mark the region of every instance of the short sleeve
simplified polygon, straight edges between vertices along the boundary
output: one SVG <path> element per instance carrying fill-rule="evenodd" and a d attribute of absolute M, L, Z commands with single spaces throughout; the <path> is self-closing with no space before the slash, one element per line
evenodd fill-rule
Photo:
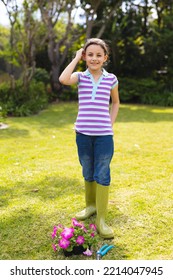
<path fill-rule="evenodd" d="M 76 75 L 78 78 L 78 84 L 80 81 L 81 72 L 75 72 L 72 74 L 76 74 Z"/>
<path fill-rule="evenodd" d="M 112 88 L 113 89 L 117 84 L 118 86 L 118 81 L 117 77 L 113 74 Z"/>

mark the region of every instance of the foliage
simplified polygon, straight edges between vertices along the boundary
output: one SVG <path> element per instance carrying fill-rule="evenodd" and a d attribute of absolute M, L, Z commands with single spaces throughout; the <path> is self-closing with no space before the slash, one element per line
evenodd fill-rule
<path fill-rule="evenodd" d="M 165 85 L 164 81 L 156 80 L 150 78 L 146 79 L 141 79 L 123 78 L 119 78 L 120 86 L 120 100 L 123 102 L 128 103 L 137 103 L 154 105 L 154 104 L 162 106 L 173 106 L 173 93 L 170 88 L 165 89 Z"/>
<path fill-rule="evenodd" d="M 8 51 L 7 50 L 9 47 L 9 29 L 0 25 L 0 72 L 3 71 L 5 72 L 6 70 L 6 64 L 5 59 L 7 56 Z"/>
<path fill-rule="evenodd" d="M 4 45 L 6 46 L 8 44 L 10 32 L 9 33 L 9 28 L 6 27 L 0 24 L 0 44 L 1 48 L 3 44 Z"/>
<path fill-rule="evenodd" d="M 59 2 L 55 1 L 29 1 L 25 0 L 20 8 L 16 6 L 16 2 L 12 3 L 8 0 L 6 6 L 11 22 L 10 30 L 0 26 L 0 71 L 7 71 L 17 79 L 21 71 L 25 87 L 26 88 L 31 81 L 36 67 L 45 68 L 49 73 L 49 77 L 52 95 L 49 95 L 49 102 L 56 99 L 69 100 L 76 100 L 75 88 L 63 88 L 65 94 L 62 94 L 62 88 L 58 81 L 58 77 L 63 69 L 72 59 L 76 50 L 81 47 L 88 37 L 100 37 L 106 40 L 110 47 L 110 62 L 107 70 L 114 73 L 119 77 L 136 80 L 141 79 L 140 86 L 143 93 L 139 95 L 136 89 L 137 83 L 130 82 L 130 93 L 122 86 L 122 100 L 129 102 L 143 102 L 147 104 L 172 105 L 172 97 L 173 55 L 171 42 L 173 41 L 173 25 L 172 23 L 173 11 L 172 1 L 147 1 L 139 0 L 137 4 L 135 0 L 127 1 L 115 1 L 111 0 L 107 1 L 84 1 L 64 0 Z M 86 67 L 81 63 L 78 68 L 81 72 Z M 154 89 L 154 83 L 157 85 Z M 151 89 L 153 94 L 150 94 Z"/>
<path fill-rule="evenodd" d="M 45 70 L 47 69 L 41 68 L 36 68 L 34 73 L 33 78 L 38 82 L 43 82 L 45 85 L 49 83 L 50 82 L 50 78 L 49 73 Z"/>
<path fill-rule="evenodd" d="M 96 227 L 93 223 L 88 226 L 81 222 L 79 222 L 74 218 L 72 218 L 72 227 L 66 227 L 61 224 L 57 225 L 59 226 L 54 226 L 54 228 L 52 234 L 53 242 L 52 246 L 55 252 L 59 248 L 71 252 L 74 248 L 75 247 L 82 245 L 82 247 L 86 250 L 82 253 L 85 255 L 92 255 L 92 249 L 96 248 L 97 242 L 97 236 Z"/>
<path fill-rule="evenodd" d="M 17 80 L 14 88 L 9 84 L 11 83 L 4 83 L 0 84 L 0 103 L 2 110 L 3 117 L 4 116 L 8 115 L 15 116 L 26 116 L 37 113 L 48 105 L 48 94 L 47 94 L 45 86 L 43 82 L 36 82 L 38 81 L 34 80 L 31 82 L 27 91 L 25 91 L 22 83 L 21 80 Z"/>
<path fill-rule="evenodd" d="M 60 100 L 65 101 L 74 101 L 78 99 L 77 88 L 77 86 L 75 85 L 70 86 L 66 86 L 62 85 L 61 90 L 61 94 L 59 95 L 60 99 Z"/>

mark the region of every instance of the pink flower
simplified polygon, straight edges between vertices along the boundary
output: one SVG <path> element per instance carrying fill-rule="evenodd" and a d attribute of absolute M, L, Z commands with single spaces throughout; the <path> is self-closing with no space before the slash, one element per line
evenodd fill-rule
<path fill-rule="evenodd" d="M 95 245 L 96 240 L 95 238 L 97 233 L 96 230 L 96 225 L 94 224 L 90 224 L 89 227 L 85 227 L 84 223 L 80 222 L 75 218 L 71 218 L 72 223 L 72 227 L 65 227 L 61 224 L 57 224 L 59 225 L 53 227 L 52 237 L 53 241 L 52 247 L 54 251 L 58 251 L 58 247 L 64 250 L 72 250 L 74 246 L 78 245 L 83 245 L 85 248 L 90 245 L 91 247 L 94 243 Z M 83 254 L 88 256 L 92 255 L 92 251 L 88 249 L 87 250 Z"/>
<path fill-rule="evenodd" d="M 64 249 L 68 248 L 69 244 L 70 246 L 70 241 L 64 238 L 61 239 L 61 241 L 60 239 L 58 244 L 60 248 Z"/>
<path fill-rule="evenodd" d="M 84 225 L 82 228 L 85 233 L 87 233 L 87 230 Z"/>
<path fill-rule="evenodd" d="M 92 255 L 92 251 L 88 249 L 82 253 L 87 256 L 91 256 Z"/>
<path fill-rule="evenodd" d="M 75 228 L 65 228 L 61 234 L 61 236 L 65 239 L 71 239 L 69 238 L 73 237 L 74 233 L 73 235 L 74 229 Z"/>
<path fill-rule="evenodd" d="M 56 232 L 57 232 L 58 227 L 56 226 L 54 226 L 53 231 Z"/>
<path fill-rule="evenodd" d="M 53 240 L 56 236 L 56 233 L 54 231 L 52 234 L 52 238 Z"/>
<path fill-rule="evenodd" d="M 73 226 L 75 226 L 83 228 L 83 223 L 79 223 L 75 218 L 72 218 L 72 222 Z"/>
<path fill-rule="evenodd" d="M 56 232 L 57 234 L 58 227 L 54 226 L 52 234 L 52 238 L 53 240 L 56 236 Z"/>
<path fill-rule="evenodd" d="M 76 240 L 76 242 L 80 245 L 82 245 L 85 241 L 84 237 L 82 236 L 78 236 Z"/>
<path fill-rule="evenodd" d="M 61 224 L 58 224 L 57 228 L 56 226 L 54 226 L 58 229 L 63 229 L 65 227 Z"/>
<path fill-rule="evenodd" d="M 52 244 L 52 247 L 54 251 L 57 251 L 57 248 L 55 244 Z"/>
<path fill-rule="evenodd" d="M 91 229 L 95 231 L 97 230 L 96 225 L 95 224 L 91 224 L 89 225 L 90 229 Z"/>

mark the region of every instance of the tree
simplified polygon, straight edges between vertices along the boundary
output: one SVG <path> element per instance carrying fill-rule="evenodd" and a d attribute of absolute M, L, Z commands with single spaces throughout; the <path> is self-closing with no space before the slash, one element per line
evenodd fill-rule
<path fill-rule="evenodd" d="M 10 49 L 11 57 L 10 63 L 11 65 L 11 69 L 10 73 L 12 78 L 14 77 L 14 64 L 18 65 L 22 70 L 23 87 L 26 91 L 33 76 L 35 68 L 35 58 L 36 40 L 36 36 L 38 28 L 38 22 L 34 18 L 34 13 L 37 9 L 37 6 L 35 5 L 35 1 L 30 0 L 28 1 L 23 1 L 23 7 L 19 8 L 19 3 L 15 0 L 8 0 L 6 1 L 2 0 L 6 8 L 9 17 L 10 23 L 10 43 L 11 51 Z M 13 88 L 14 86 L 14 78 L 13 80 Z"/>
<path fill-rule="evenodd" d="M 60 74 L 60 70 L 62 66 L 65 62 L 67 57 L 68 50 L 79 37 L 80 35 L 78 32 L 77 27 L 74 23 L 74 17 L 73 12 L 76 7 L 76 0 L 62 1 L 64 0 L 58 1 L 54 1 L 52 0 L 48 1 L 36 0 L 41 13 L 41 16 L 45 26 L 46 34 L 43 40 L 44 44 L 47 40 L 48 52 L 48 56 L 51 63 L 51 75 L 52 87 L 55 91 L 59 90 L 60 85 L 58 81 L 58 77 Z M 62 22 L 62 18 L 64 18 L 65 25 L 65 29 L 63 33 L 61 33 L 61 38 L 58 37 L 56 30 L 56 26 L 58 22 Z"/>
<path fill-rule="evenodd" d="M 10 32 L 10 52 L 8 52 L 8 60 L 11 64 L 10 75 L 14 73 L 14 65 L 18 63 L 23 72 L 23 83 L 26 89 L 33 76 L 37 62 L 36 55 L 40 54 L 44 54 L 45 63 L 38 64 L 50 71 L 52 88 L 59 96 L 61 87 L 58 80 L 61 70 L 68 64 L 77 48 L 80 48 L 88 38 L 93 37 L 104 38 L 110 46 L 111 50 L 110 63 L 107 69 L 122 77 L 141 78 L 163 79 L 166 86 L 172 84 L 172 71 L 173 59 L 171 45 L 173 38 L 173 28 L 172 24 L 173 8 L 173 0 L 142 0 L 138 1 L 132 0 L 75 0 L 48 0 L 24 0 L 23 4 L 20 8 L 17 0 L 1 0 L 6 6 L 8 12 L 11 25 Z M 80 8 L 81 14 L 76 21 L 76 13 Z M 82 70 L 83 64 L 78 65 Z M 153 9 L 155 13 L 154 18 L 152 14 Z M 48 52 L 45 57 L 45 50 Z M 1 46 L 1 51 L 5 52 Z M 5 57 L 7 57 L 7 47 Z"/>
<path fill-rule="evenodd" d="M 26 90 L 34 74 L 36 65 L 35 59 L 36 49 L 36 41 L 37 33 L 39 26 L 39 25 L 38 21 L 34 19 L 34 14 L 37 10 L 37 6 L 34 1 L 30 0 L 31 1 L 23 1 L 23 30 L 22 28 L 18 28 L 19 32 L 20 42 L 19 49 L 22 53 L 19 53 L 19 59 L 23 67 L 23 79 L 24 87 Z"/>
<path fill-rule="evenodd" d="M 18 6 L 16 0 L 1 0 L 1 1 L 5 6 L 9 18 L 10 24 L 10 56 L 7 55 L 6 58 L 7 58 L 10 65 L 10 75 L 12 83 L 13 87 L 14 85 L 14 57 L 15 57 L 14 53 L 15 41 L 14 43 L 15 33 L 15 24 L 17 20 L 19 11 L 18 10 Z"/>
<path fill-rule="evenodd" d="M 84 17 L 86 21 L 86 39 L 90 38 L 93 35 L 98 38 L 101 38 L 108 25 L 113 19 L 115 16 L 118 9 L 122 4 L 122 0 L 115 1 L 111 0 L 105 1 L 107 0 L 91 0 L 89 1 L 81 0 L 81 7 L 83 8 L 84 12 L 83 18 Z"/>
<path fill-rule="evenodd" d="M 161 27 L 161 25 L 164 13 L 166 12 L 167 14 L 167 12 L 172 13 L 173 9 L 173 1 L 171 0 L 152 0 L 152 2 L 154 5 L 155 9 L 157 13 L 157 22 L 159 27 Z"/>

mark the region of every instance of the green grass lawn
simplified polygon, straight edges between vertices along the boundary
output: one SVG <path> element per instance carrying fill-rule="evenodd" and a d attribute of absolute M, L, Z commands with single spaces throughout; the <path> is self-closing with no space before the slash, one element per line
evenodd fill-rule
<path fill-rule="evenodd" d="M 60 103 L 52 105 L 39 114 L 34 116 L 22 118 L 8 118 L 0 121 L 9 125 L 8 129 L 0 130 L 0 238 L 1 242 L 0 251 L 0 260 L 22 260 L 39 259 L 60 260 L 65 259 L 61 253 L 55 254 L 51 246 L 52 242 L 51 235 L 53 226 L 59 223 L 69 225 L 76 212 L 84 208 L 84 191 L 83 180 L 77 155 L 73 125 L 77 112 L 77 103 Z M 116 246 L 103 259 L 137 260 L 142 259 L 169 260 L 173 259 L 173 241 L 172 237 L 173 221 L 173 108 L 166 108 L 149 106 L 127 105 L 121 105 L 117 121 L 114 126 L 115 153 L 111 166 L 112 182 L 110 187 L 109 208 L 106 222 L 113 227 L 115 239 L 107 242 Z M 70 257 L 70 259 L 95 259 L 95 254 L 89 258 L 84 256 Z M 106 242 L 100 238 L 98 248 Z M 87 222 L 95 222 L 94 215 Z"/>

